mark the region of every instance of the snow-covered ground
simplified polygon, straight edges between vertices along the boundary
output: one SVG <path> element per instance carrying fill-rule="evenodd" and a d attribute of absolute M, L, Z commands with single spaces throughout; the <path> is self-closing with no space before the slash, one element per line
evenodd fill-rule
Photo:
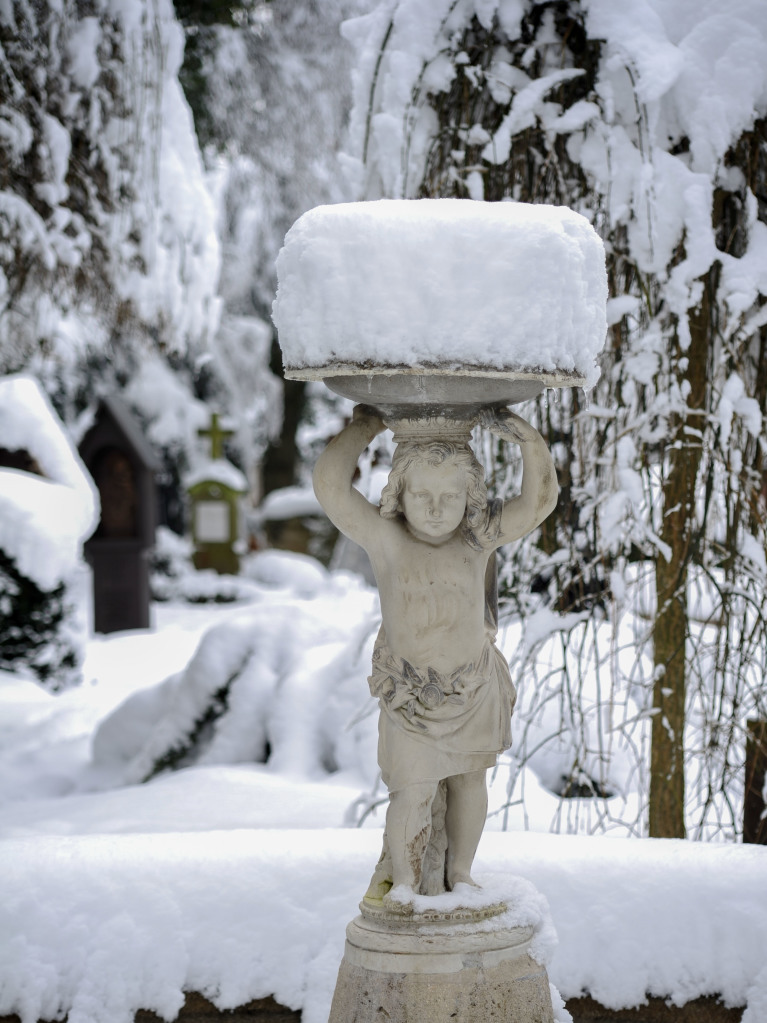
<path fill-rule="evenodd" d="M 356 799 L 373 787 L 375 716 L 368 714 L 366 644 L 376 612 L 375 594 L 357 579 L 284 556 L 267 555 L 251 576 L 252 602 L 216 606 L 155 605 L 153 630 L 90 639 L 83 686 L 54 697 L 22 678 L 0 674 L 0 1015 L 17 1011 L 26 1023 L 68 1012 L 70 1023 L 126 1023 L 141 1006 L 171 1019 L 182 1005 L 184 991 L 200 991 L 222 1008 L 271 994 L 284 1004 L 302 1010 L 305 1023 L 325 1023 L 343 947 L 345 925 L 354 915 L 380 849 L 382 810 L 368 814 L 360 828 L 343 826 Z M 559 941 L 549 965 L 550 978 L 565 999 L 587 992 L 610 1008 L 630 1007 L 655 994 L 679 1003 L 710 993 L 747 1008 L 743 1023 L 767 1020 L 767 849 L 756 847 L 546 833 L 551 799 L 529 773 L 527 817 L 509 814 L 509 830 L 501 831 L 502 815 L 492 818 L 477 855 L 476 876 L 487 884 L 525 888 L 515 877 L 533 883 L 547 899 Z M 193 707 L 203 690 L 204 666 L 228 655 L 248 654 L 226 712 L 186 767 L 141 785 L 125 782 L 170 720 Z M 264 726 L 246 716 L 247 694 L 254 713 L 267 717 L 273 746 L 269 765 L 243 762 L 243 736 Z M 149 707 L 154 715 L 147 741 L 128 733 Z M 275 657 L 296 646 L 288 669 L 274 669 Z M 97 750 L 122 727 L 111 756 Z M 496 779 L 490 806 L 504 802 Z"/>

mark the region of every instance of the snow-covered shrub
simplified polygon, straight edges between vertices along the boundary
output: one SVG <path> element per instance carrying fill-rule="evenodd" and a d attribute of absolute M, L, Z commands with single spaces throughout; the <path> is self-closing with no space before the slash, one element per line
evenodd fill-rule
<path fill-rule="evenodd" d="M 248 579 L 264 585 L 293 593 L 302 598 L 309 598 L 321 596 L 331 584 L 331 577 L 321 563 L 313 557 L 294 552 L 279 550 L 266 550 L 243 559 L 242 574 Z"/>
<path fill-rule="evenodd" d="M 0 466 L 0 666 L 30 674 L 54 692 L 80 681 L 85 626 L 82 545 L 97 523 L 98 496 L 94 486 L 62 424 L 36 380 L 22 375 L 0 378 L 0 438 L 7 461 L 20 461 L 35 471 Z"/>
<path fill-rule="evenodd" d="M 371 702 L 365 681 L 370 668 L 373 641 L 379 624 L 377 594 L 355 577 L 344 574 L 332 575 L 311 559 L 276 551 L 253 556 L 254 563 L 264 559 L 264 577 L 273 580 L 257 589 L 257 602 L 206 632 L 187 668 L 152 688 L 134 694 L 103 721 L 94 736 L 93 759 L 97 768 L 124 784 L 148 780 L 160 772 L 192 765 L 249 762 L 267 763 L 276 770 L 313 776 L 344 768 L 355 768 L 371 784 L 376 774 L 375 714 L 363 713 Z"/>
<path fill-rule="evenodd" d="M 41 589 L 33 580 L 21 574 L 13 560 L 0 549 L 0 669 L 30 673 L 45 687 L 54 692 L 67 688 L 81 680 L 81 648 L 78 635 L 78 609 L 66 585 L 62 582 L 52 590 Z"/>

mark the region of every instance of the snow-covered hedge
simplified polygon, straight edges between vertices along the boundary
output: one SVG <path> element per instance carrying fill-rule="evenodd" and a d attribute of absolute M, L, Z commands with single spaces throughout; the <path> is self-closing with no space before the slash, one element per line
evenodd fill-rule
<path fill-rule="evenodd" d="M 19 375 L 0 378 L 0 443 L 9 453 L 25 452 L 41 473 L 0 467 L 0 666 L 31 673 L 52 690 L 59 690 L 79 681 L 83 639 L 82 544 L 98 522 L 98 494 L 63 426 L 38 383 L 30 377 Z"/>

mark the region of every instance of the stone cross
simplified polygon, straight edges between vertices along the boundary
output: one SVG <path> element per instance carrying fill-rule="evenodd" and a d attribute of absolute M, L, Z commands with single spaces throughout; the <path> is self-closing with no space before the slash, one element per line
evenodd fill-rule
<path fill-rule="evenodd" d="M 219 425 L 219 418 L 218 413 L 212 411 L 210 427 L 206 429 L 198 429 L 197 434 L 201 437 L 209 437 L 211 448 L 210 454 L 212 459 L 216 460 L 223 457 L 223 448 L 226 440 L 233 435 L 234 431 L 225 429 Z"/>

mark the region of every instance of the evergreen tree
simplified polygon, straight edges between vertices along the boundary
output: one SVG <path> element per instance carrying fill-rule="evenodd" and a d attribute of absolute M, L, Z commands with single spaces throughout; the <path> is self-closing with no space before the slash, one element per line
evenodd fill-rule
<path fill-rule="evenodd" d="M 148 357 L 185 359 L 191 366 L 206 350 L 217 313 L 215 298 L 219 253 L 214 230 L 214 208 L 204 184 L 199 151 L 176 77 L 182 54 L 182 37 L 168 0 L 147 5 L 137 0 L 115 7 L 72 1 L 30 4 L 13 0 L 0 11 L 0 374 L 24 370 L 38 377 L 69 424 L 104 390 L 122 389 Z"/>
<path fill-rule="evenodd" d="M 81 682 L 81 668 L 78 645 L 74 640 L 76 609 L 71 600 L 71 594 L 63 582 L 50 591 L 43 590 L 32 580 L 20 573 L 14 561 L 0 549 L 0 669 L 32 674 L 38 682 L 55 693 Z"/>

